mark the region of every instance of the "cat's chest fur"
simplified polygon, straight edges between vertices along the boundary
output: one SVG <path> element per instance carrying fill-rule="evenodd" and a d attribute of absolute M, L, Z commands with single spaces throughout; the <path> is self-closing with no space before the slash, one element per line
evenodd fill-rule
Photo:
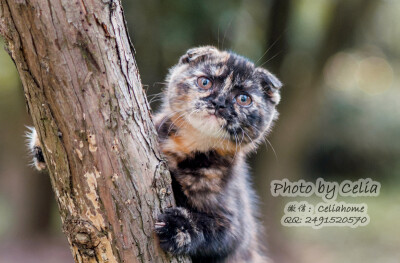
<path fill-rule="evenodd" d="M 221 141 L 216 148 L 217 141 L 203 139 L 187 127 L 176 127 L 168 120 L 163 123 L 156 123 L 160 139 L 160 146 L 168 162 L 169 169 L 172 175 L 174 192 L 178 205 L 185 206 L 189 205 L 199 211 L 207 212 L 211 209 L 218 207 L 222 195 L 227 192 L 233 175 L 232 170 L 235 165 L 235 159 L 240 156 L 235 156 L 235 149 L 229 145 L 221 145 Z"/>

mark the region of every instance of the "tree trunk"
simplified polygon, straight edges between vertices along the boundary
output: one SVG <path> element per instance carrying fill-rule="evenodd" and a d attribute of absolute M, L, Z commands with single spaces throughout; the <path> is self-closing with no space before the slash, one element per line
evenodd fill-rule
<path fill-rule="evenodd" d="M 15 63 L 21 78 L 29 111 L 40 137 L 63 224 L 63 229 L 69 241 L 75 262 L 190 262 L 185 257 L 173 258 L 165 254 L 159 249 L 153 230 L 155 216 L 165 208 L 174 204 L 170 182 L 170 176 L 157 144 L 157 136 L 150 116 L 149 107 L 143 92 L 132 46 L 128 36 L 120 0 L 91 1 L 87 0 L 0 0 L 0 30 L 6 41 L 7 48 Z"/>

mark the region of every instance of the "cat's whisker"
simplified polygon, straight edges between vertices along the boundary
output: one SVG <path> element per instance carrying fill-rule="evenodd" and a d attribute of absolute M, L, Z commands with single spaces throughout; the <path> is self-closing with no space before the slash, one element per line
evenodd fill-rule
<path fill-rule="evenodd" d="M 176 120 L 172 121 L 171 125 L 169 127 L 167 134 L 169 134 L 172 129 L 173 125 L 177 126 L 180 129 L 184 124 L 184 122 L 183 122 L 176 124 L 176 122 L 178 122 L 185 117 L 186 113 L 185 111 L 179 111 L 184 113 L 182 113 L 178 116 Z M 191 114 L 190 112 L 188 116 L 187 114 L 187 118 L 191 118 L 189 117 L 194 113 L 196 113 L 200 111 L 201 110 L 196 109 L 192 111 L 191 110 Z M 173 113 L 173 115 L 171 117 L 175 115 Z"/>
<path fill-rule="evenodd" d="M 265 140 L 267 140 L 267 139 L 264 135 L 263 137 L 263 132 L 261 132 L 258 128 L 251 124 L 249 125 L 251 126 L 262 136 L 260 137 L 263 142 L 268 150 L 268 145 L 267 145 Z M 274 149 L 273 150 L 275 154 L 276 160 L 277 158 L 277 156 Z M 272 145 L 271 143 L 271 146 L 273 149 Z"/>
<path fill-rule="evenodd" d="M 159 92 L 161 93 L 154 94 L 147 96 L 148 100 L 150 98 L 149 104 L 150 103 L 151 103 L 158 100 L 163 100 L 165 96 L 163 95 L 165 95 L 164 92 Z"/>
<path fill-rule="evenodd" d="M 145 93 L 147 94 L 148 93 L 149 85 L 147 84 L 142 84 L 142 88 L 145 88 Z"/>
<path fill-rule="evenodd" d="M 222 50 L 224 47 L 224 42 L 226 37 L 227 31 L 229 31 L 230 28 L 234 18 L 232 17 L 229 23 L 227 28 L 224 33 L 224 36 L 222 41 L 221 48 Z"/>
<path fill-rule="evenodd" d="M 268 145 L 271 147 L 271 148 L 274 154 L 276 161 L 279 162 L 279 160 L 276 152 L 272 144 L 268 139 L 267 137 L 262 137 L 262 139 L 268 150 Z M 258 129 L 258 128 L 251 124 L 250 124 L 254 129 L 261 134 L 263 133 Z M 267 142 L 268 144 L 267 146 Z"/>
<path fill-rule="evenodd" d="M 280 51 L 277 53 L 269 59 L 260 65 L 259 67 L 262 67 L 267 63 L 282 53 L 282 51 Z"/>
<path fill-rule="evenodd" d="M 265 139 L 266 141 L 270 146 L 275 156 L 276 161 L 279 162 L 279 160 L 276 152 L 271 142 L 266 138 Z"/>
<path fill-rule="evenodd" d="M 164 86 L 160 89 L 163 90 L 165 87 L 167 90 L 168 86 L 168 83 L 166 82 L 155 82 L 155 84 L 154 82 L 152 86 L 154 89 L 156 85 Z"/>
<path fill-rule="evenodd" d="M 170 125 L 168 130 L 167 132 L 168 136 L 170 132 L 171 131 L 173 126 L 175 125 L 176 127 L 176 123 L 174 122 L 178 122 L 181 118 L 183 118 L 186 113 L 184 112 L 180 114 L 176 120 L 172 121 L 171 125 Z M 179 125 L 178 127 L 180 128 Z M 183 125 L 182 123 L 181 125 Z"/>
<path fill-rule="evenodd" d="M 273 48 L 276 43 L 282 38 L 283 34 L 283 32 L 270 46 L 263 54 L 255 63 L 256 65 L 271 49 L 272 48 Z"/>
<path fill-rule="evenodd" d="M 243 128 L 239 126 L 239 127 L 242 131 L 242 138 L 240 144 L 240 146 L 243 142 L 244 138 L 244 132 Z"/>
<path fill-rule="evenodd" d="M 220 136 L 218 139 L 217 144 L 222 144 L 220 143 L 224 140 L 224 136 Z M 220 129 L 221 131 L 223 134 L 223 129 L 222 125 Z"/>
<path fill-rule="evenodd" d="M 257 146 L 248 134 L 243 130 L 246 136 L 248 137 L 254 148 L 255 150 Z"/>
<path fill-rule="evenodd" d="M 161 101 L 165 100 L 162 98 L 158 98 L 160 99 L 153 99 L 149 101 L 149 104 L 160 101 Z"/>
<path fill-rule="evenodd" d="M 164 96 L 164 91 L 161 92 L 149 95 L 146 97 L 151 98 L 157 96 Z"/>
<path fill-rule="evenodd" d="M 223 137 L 224 133 L 223 135 L 223 126 L 220 126 L 220 127 L 217 132 L 218 138 Z"/>
<path fill-rule="evenodd" d="M 173 116 L 177 114 L 179 114 L 184 111 L 175 111 L 171 113 L 170 113 L 163 117 L 159 126 L 157 130 L 159 133 L 160 128 L 164 125 L 165 122 Z"/>
<path fill-rule="evenodd" d="M 183 121 L 179 124 L 178 124 L 177 128 L 180 129 L 184 126 L 185 122 Z M 182 118 L 184 117 L 183 115 Z"/>
<path fill-rule="evenodd" d="M 235 141 L 235 153 L 233 157 L 232 162 L 233 162 L 236 156 L 237 152 L 237 145 L 238 147 L 237 142 L 238 140 L 236 131 L 234 129 Z"/>
<path fill-rule="evenodd" d="M 219 35 L 220 27 L 220 23 L 218 26 L 218 31 L 217 36 L 218 46 L 217 44 L 218 50 L 220 48 L 219 41 Z"/>

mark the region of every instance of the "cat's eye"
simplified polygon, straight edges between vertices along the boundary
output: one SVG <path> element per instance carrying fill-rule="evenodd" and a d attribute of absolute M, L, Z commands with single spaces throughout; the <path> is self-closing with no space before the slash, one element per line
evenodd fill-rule
<path fill-rule="evenodd" d="M 250 96 L 245 94 L 241 94 L 237 96 L 236 97 L 236 102 L 241 106 L 249 106 L 252 102 L 252 100 Z"/>
<path fill-rule="evenodd" d="M 197 83 L 200 88 L 207 90 L 211 88 L 212 86 L 212 81 L 205 77 L 200 77 L 197 79 Z"/>

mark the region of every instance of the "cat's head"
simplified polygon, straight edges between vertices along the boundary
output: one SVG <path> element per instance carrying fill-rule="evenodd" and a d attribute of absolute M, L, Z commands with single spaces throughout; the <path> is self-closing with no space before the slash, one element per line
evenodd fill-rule
<path fill-rule="evenodd" d="M 214 138 L 230 141 L 243 146 L 257 143 L 267 134 L 274 120 L 277 116 L 276 106 L 280 100 L 279 90 L 282 85 L 280 81 L 266 69 L 257 67 L 247 59 L 232 52 L 220 51 L 216 47 L 206 46 L 188 50 L 186 54 L 181 57 L 178 64 L 172 67 L 167 78 L 168 86 L 164 106 L 195 128 L 200 134 Z"/>

